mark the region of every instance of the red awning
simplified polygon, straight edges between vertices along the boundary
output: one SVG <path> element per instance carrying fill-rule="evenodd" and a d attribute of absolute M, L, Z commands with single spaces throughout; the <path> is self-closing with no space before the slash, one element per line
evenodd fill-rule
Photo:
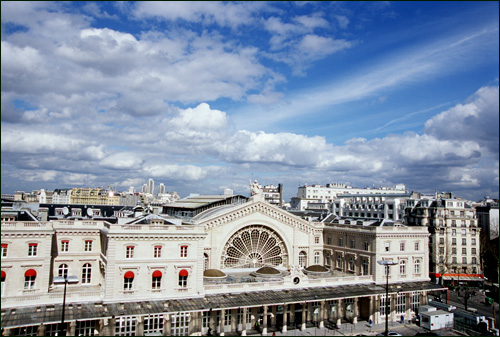
<path fill-rule="evenodd" d="M 6 274 L 2 269 L 1 273 L 1 277 L 3 280 L 6 276 Z"/>
<path fill-rule="evenodd" d="M 158 270 L 155 270 L 152 275 L 154 277 L 162 277 L 162 272 Z"/>
<path fill-rule="evenodd" d="M 8 246 L 8 244 L 1 244 L 1 248 L 7 248 Z"/>
<path fill-rule="evenodd" d="M 34 269 L 30 269 L 25 272 L 25 277 L 29 277 L 36 276 L 37 274 L 35 270 Z"/>
<path fill-rule="evenodd" d="M 69 240 L 62 240 L 61 242 L 65 243 L 69 243 Z"/>
<path fill-rule="evenodd" d="M 124 278 L 134 278 L 134 273 L 131 271 L 127 271 L 124 276 Z"/>
<path fill-rule="evenodd" d="M 179 272 L 179 276 L 188 276 L 188 274 L 187 270 L 183 269 Z"/>
<path fill-rule="evenodd" d="M 36 246 L 39 244 L 35 243 L 29 243 L 29 246 Z"/>

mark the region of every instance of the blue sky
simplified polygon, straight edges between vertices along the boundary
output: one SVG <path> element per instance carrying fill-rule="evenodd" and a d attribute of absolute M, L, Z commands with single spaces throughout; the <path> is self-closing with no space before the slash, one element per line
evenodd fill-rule
<path fill-rule="evenodd" d="M 190 193 L 219 194 L 226 188 L 248 195 L 250 179 L 257 179 L 261 184 L 284 184 L 286 200 L 295 195 L 300 184 L 340 182 L 359 187 L 404 184 L 411 190 L 423 192 L 450 191 L 460 197 L 477 200 L 487 195 L 498 198 L 499 88 L 499 2 L 256 2 L 1 2 L 2 34 L 2 94 L 1 137 L 2 193 L 45 188 L 113 186 L 117 191 L 140 187 L 150 178 L 185 197 Z"/>

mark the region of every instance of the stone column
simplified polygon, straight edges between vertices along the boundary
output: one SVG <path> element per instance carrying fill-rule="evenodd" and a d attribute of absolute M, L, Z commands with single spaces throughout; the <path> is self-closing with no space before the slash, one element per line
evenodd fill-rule
<path fill-rule="evenodd" d="M 296 325 L 295 318 L 295 304 L 290 304 L 290 323 L 292 323 L 295 329 L 295 323 Z"/>
<path fill-rule="evenodd" d="M 237 331 L 237 321 L 238 309 L 230 309 L 231 311 L 231 331 Z"/>
<path fill-rule="evenodd" d="M 115 336 L 116 330 L 116 318 L 117 317 L 113 316 L 112 317 L 108 322 L 108 330 L 106 335 L 111 336 Z M 100 334 L 103 335 L 105 334 Z"/>
<path fill-rule="evenodd" d="M 375 320 L 375 305 L 374 305 L 376 297 L 374 296 L 369 296 L 369 320 L 371 319 L 373 323 Z"/>
<path fill-rule="evenodd" d="M 266 305 L 264 305 L 263 310 L 264 308 L 263 317 L 263 324 L 262 335 L 267 335 L 268 319 L 267 315 L 268 313 L 268 306 Z"/>
<path fill-rule="evenodd" d="M 397 294 L 390 294 L 390 321 L 395 321 L 396 319 L 396 304 Z"/>
<path fill-rule="evenodd" d="M 224 336 L 224 329 L 225 313 L 225 309 L 221 309 L 220 314 L 220 318 L 219 325 L 220 329 L 219 336 Z"/>
<path fill-rule="evenodd" d="M 375 298 L 374 309 L 374 313 L 375 317 L 374 319 L 374 323 L 379 324 L 380 322 L 380 307 L 381 295 L 376 295 Z"/>
<path fill-rule="evenodd" d="M 319 323 L 319 328 L 324 328 L 324 322 L 325 314 L 324 316 L 325 308 L 325 302 L 324 300 L 320 302 L 320 306 Z"/>
<path fill-rule="evenodd" d="M 311 322 L 313 319 L 313 313 L 312 306 L 312 302 L 308 302 L 310 303 L 307 303 L 307 322 Z"/>
<path fill-rule="evenodd" d="M 358 298 L 354 298 L 353 309 L 353 324 L 357 324 L 358 322 Z"/>
<path fill-rule="evenodd" d="M 406 312 L 406 319 L 409 320 L 411 319 L 411 293 L 407 293 L 406 296 L 405 300 Z"/>
<path fill-rule="evenodd" d="M 283 322 L 282 333 L 286 333 L 287 331 L 287 309 L 288 305 L 284 304 L 283 307 Z"/>
<path fill-rule="evenodd" d="M 37 336 L 45 336 L 45 326 L 43 323 L 39 325 L 37 329 Z M 3 332 L 2 336 L 6 335 Z"/>
<path fill-rule="evenodd" d="M 68 326 L 67 336 L 75 336 L 76 334 L 76 321 L 67 322 Z"/>
<path fill-rule="evenodd" d="M 143 336 L 144 334 L 144 317 L 142 316 L 137 316 L 136 334 L 138 336 Z M 73 336 L 75 334 L 73 334 L 69 336 Z"/>
<path fill-rule="evenodd" d="M 171 334 L 171 320 L 170 313 L 169 315 L 168 313 L 164 315 L 164 324 L 163 335 L 166 336 L 170 336 Z"/>
<path fill-rule="evenodd" d="M 271 327 L 275 328 L 276 327 L 277 311 L 277 306 L 275 305 L 273 306 L 272 306 L 271 310 L 272 314 L 271 323 Z"/>
<path fill-rule="evenodd" d="M 337 302 L 337 324 L 336 322 L 337 327 L 340 327 L 341 325 L 342 315 L 343 317 L 342 304 L 343 300 L 342 299 L 338 299 Z"/>
<path fill-rule="evenodd" d="M 428 304 L 428 300 L 427 291 L 422 291 L 420 294 L 420 301 L 421 305 L 426 305 Z"/>
<path fill-rule="evenodd" d="M 246 335 L 247 329 L 246 331 L 247 319 L 247 310 L 249 310 L 245 307 L 243 308 L 242 321 L 242 329 L 241 336 L 246 336 L 247 334 Z"/>
<path fill-rule="evenodd" d="M 211 333 L 214 335 L 215 335 L 217 331 L 216 318 L 217 315 L 215 310 L 212 310 L 209 319 L 209 328 L 211 329 Z"/>
<path fill-rule="evenodd" d="M 307 303 L 303 303 L 302 308 L 302 318 L 301 331 L 305 331 L 306 329 L 306 323 L 307 315 L 306 317 L 307 309 Z"/>

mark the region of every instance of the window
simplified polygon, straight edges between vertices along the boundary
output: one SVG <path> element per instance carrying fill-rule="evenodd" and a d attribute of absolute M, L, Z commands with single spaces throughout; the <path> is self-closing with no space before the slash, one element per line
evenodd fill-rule
<path fill-rule="evenodd" d="M 474 255 L 476 255 L 476 248 L 472 248 L 471 250 L 471 254 Z"/>
<path fill-rule="evenodd" d="M 418 258 L 416 261 L 415 259 L 414 270 L 414 274 L 418 274 L 417 275 L 421 273 L 420 266 L 420 261 Z"/>
<path fill-rule="evenodd" d="M 6 274 L 2 269 L 1 274 L 1 295 L 2 297 L 4 296 L 5 284 Z"/>
<path fill-rule="evenodd" d="M 129 291 L 133 289 L 134 273 L 131 271 L 127 271 L 124 275 L 124 291 Z"/>
<path fill-rule="evenodd" d="M 452 250 L 452 254 L 455 255 L 456 255 L 457 251 L 455 247 L 453 247 Z"/>
<path fill-rule="evenodd" d="M 444 244 L 444 238 L 440 238 L 439 240 L 439 244 Z"/>
<path fill-rule="evenodd" d="M 90 240 L 85 240 L 85 247 L 84 251 L 87 252 L 91 252 L 92 250 L 92 242 L 94 241 Z"/>
<path fill-rule="evenodd" d="M 400 251 L 405 251 L 405 242 L 400 242 Z"/>
<path fill-rule="evenodd" d="M 476 240 L 477 239 L 473 238 L 471 240 L 471 245 L 476 245 Z"/>
<path fill-rule="evenodd" d="M 161 281 L 162 275 L 161 271 L 157 270 L 155 270 L 152 275 L 152 290 L 157 290 L 161 289 Z"/>
<path fill-rule="evenodd" d="M 364 250 L 367 251 L 369 250 L 369 243 L 368 242 L 364 242 Z"/>
<path fill-rule="evenodd" d="M 388 252 L 390 251 L 390 242 L 385 242 L 385 251 Z"/>
<path fill-rule="evenodd" d="M 417 242 L 419 241 L 415 242 L 414 246 L 414 250 L 417 251 L 419 251 L 419 242 Z"/>
<path fill-rule="evenodd" d="M 304 268 L 305 266 L 306 268 L 306 258 L 307 256 L 305 252 L 303 251 L 302 250 L 299 254 L 299 266 Z"/>
<path fill-rule="evenodd" d="M 37 245 L 39 244 L 35 243 L 29 243 L 28 246 L 28 256 L 36 256 L 37 254 Z"/>
<path fill-rule="evenodd" d="M 319 252 L 315 252 L 314 257 L 314 262 L 316 265 L 320 264 L 320 254 Z"/>
<path fill-rule="evenodd" d="M 406 260 L 401 260 L 399 265 L 400 269 L 400 275 L 406 275 Z"/>
<path fill-rule="evenodd" d="M 396 314 L 403 314 L 405 313 L 406 305 L 406 294 L 397 294 L 396 301 Z"/>
<path fill-rule="evenodd" d="M 207 253 L 204 253 L 204 270 L 210 269 L 209 268 L 209 257 Z"/>
<path fill-rule="evenodd" d="M 390 297 L 386 298 L 385 294 L 384 296 L 383 294 L 380 299 L 380 315 L 385 316 L 386 314 L 386 307 L 391 308 L 390 299 Z M 386 301 L 388 301 L 387 305 L 386 306 Z"/>
<path fill-rule="evenodd" d="M 154 249 L 154 258 L 160 258 L 161 256 L 161 254 L 162 246 L 155 246 Z"/>
<path fill-rule="evenodd" d="M 467 264 L 467 258 L 466 257 L 462 257 L 462 264 Z"/>
<path fill-rule="evenodd" d="M 417 312 L 420 305 L 420 293 L 416 292 L 411 294 L 411 298 L 410 302 L 411 310 L 416 313 Z"/>
<path fill-rule="evenodd" d="M 466 249 L 467 248 L 462 248 L 462 253 L 463 255 L 467 254 Z"/>
<path fill-rule="evenodd" d="M 456 238 L 452 238 L 452 245 L 456 245 Z"/>
<path fill-rule="evenodd" d="M 86 320 L 84 321 L 76 321 L 76 336 L 94 336 L 94 332 L 98 323 L 97 322 L 99 321 L 95 320 Z"/>
<path fill-rule="evenodd" d="M 61 252 L 68 252 L 69 250 L 69 240 L 62 240 L 61 243 Z"/>
<path fill-rule="evenodd" d="M 82 284 L 90 284 L 91 282 L 91 264 L 87 263 L 83 265 L 82 270 Z"/>
<path fill-rule="evenodd" d="M 6 244 L 1 244 L 1 255 L 2 257 L 6 257 L 7 255 L 8 245 Z"/>
<path fill-rule="evenodd" d="M 331 237 L 327 237 L 327 244 L 329 245 L 333 244 L 332 243 Z"/>
<path fill-rule="evenodd" d="M 154 335 L 163 334 L 164 318 L 163 314 L 151 314 L 149 315 L 144 317 L 144 335 Z"/>
<path fill-rule="evenodd" d="M 179 272 L 179 286 L 182 288 L 186 288 L 187 286 L 188 272 L 184 269 Z"/>
<path fill-rule="evenodd" d="M 467 241 L 466 238 L 463 238 L 462 241 L 462 245 L 466 245 L 467 244 L 466 241 Z"/>
<path fill-rule="evenodd" d="M 477 264 L 477 260 L 476 257 L 472 257 L 472 264 Z"/>
<path fill-rule="evenodd" d="M 181 246 L 180 249 L 180 257 L 187 257 L 188 246 Z"/>
<path fill-rule="evenodd" d="M 452 220 L 452 227 L 456 227 L 456 220 Z"/>
<path fill-rule="evenodd" d="M 68 275 L 68 265 L 66 264 L 61 264 L 58 268 L 58 276 L 66 278 Z"/>
<path fill-rule="evenodd" d="M 115 336 L 135 336 L 136 332 L 137 320 L 135 316 L 122 316 L 116 318 L 115 332 Z"/>
<path fill-rule="evenodd" d="M 337 258 L 337 268 L 341 268 L 342 266 L 342 259 L 341 255 L 338 255 Z"/>
<path fill-rule="evenodd" d="M 452 229 L 452 236 L 456 236 L 456 229 Z"/>
<path fill-rule="evenodd" d="M 439 247 L 439 254 L 444 254 L 444 247 Z"/>
<path fill-rule="evenodd" d="M 315 240 L 315 244 L 319 244 L 320 239 L 319 241 L 320 238 L 316 236 L 314 239 Z"/>
<path fill-rule="evenodd" d="M 355 242 L 356 241 L 352 240 L 350 242 L 350 248 L 354 249 L 355 247 Z"/>
<path fill-rule="evenodd" d="M 342 238 L 339 238 L 338 241 L 338 246 L 343 246 L 343 242 Z"/>
<path fill-rule="evenodd" d="M 466 229 L 462 229 L 461 231 L 461 235 L 466 235 Z"/>
<path fill-rule="evenodd" d="M 457 263 L 457 258 L 456 257 L 452 257 L 452 263 L 455 264 Z"/>
<path fill-rule="evenodd" d="M 349 269 L 350 271 L 354 271 L 355 267 L 355 265 L 354 258 L 352 257 L 350 257 L 349 262 Z"/>
<path fill-rule="evenodd" d="M 34 269 L 30 269 L 25 272 L 25 276 L 24 289 L 26 290 L 30 290 L 35 288 L 35 282 L 37 273 L 36 272 Z"/>
<path fill-rule="evenodd" d="M 134 246 L 127 246 L 126 249 L 126 258 L 133 258 L 134 254 Z"/>
<path fill-rule="evenodd" d="M 362 267 L 362 275 L 368 275 L 369 273 L 369 264 L 368 260 L 364 259 L 366 260 L 363 260 Z"/>

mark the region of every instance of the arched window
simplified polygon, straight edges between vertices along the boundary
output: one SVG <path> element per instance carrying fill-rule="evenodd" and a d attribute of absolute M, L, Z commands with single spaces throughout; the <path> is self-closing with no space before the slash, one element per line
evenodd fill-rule
<path fill-rule="evenodd" d="M 207 253 L 204 253 L 204 270 L 210 269 L 209 268 L 209 258 Z"/>
<path fill-rule="evenodd" d="M 179 286 L 183 288 L 186 288 L 187 286 L 188 272 L 184 269 L 182 269 L 179 273 Z"/>
<path fill-rule="evenodd" d="M 400 270 L 400 275 L 406 275 L 406 260 L 401 260 L 399 264 Z"/>
<path fill-rule="evenodd" d="M 307 267 L 306 264 L 307 259 L 307 255 L 306 252 L 302 251 L 299 254 L 299 266 L 304 268 Z"/>
<path fill-rule="evenodd" d="M 129 291 L 133 289 L 134 273 L 131 271 L 127 271 L 124 275 L 124 289 L 125 291 Z"/>
<path fill-rule="evenodd" d="M 90 284 L 91 282 L 91 264 L 87 263 L 83 265 L 82 270 L 82 284 Z"/>
<path fill-rule="evenodd" d="M 25 276 L 24 289 L 28 290 L 30 289 L 34 289 L 35 287 L 35 282 L 37 273 L 36 272 L 34 269 L 30 269 L 25 272 Z"/>
<path fill-rule="evenodd" d="M 161 289 L 161 286 L 162 272 L 158 270 L 155 270 L 152 275 L 152 290 L 157 290 Z"/>
<path fill-rule="evenodd" d="M 66 264 L 60 264 L 58 268 L 58 276 L 66 278 L 68 275 L 68 265 Z"/>

